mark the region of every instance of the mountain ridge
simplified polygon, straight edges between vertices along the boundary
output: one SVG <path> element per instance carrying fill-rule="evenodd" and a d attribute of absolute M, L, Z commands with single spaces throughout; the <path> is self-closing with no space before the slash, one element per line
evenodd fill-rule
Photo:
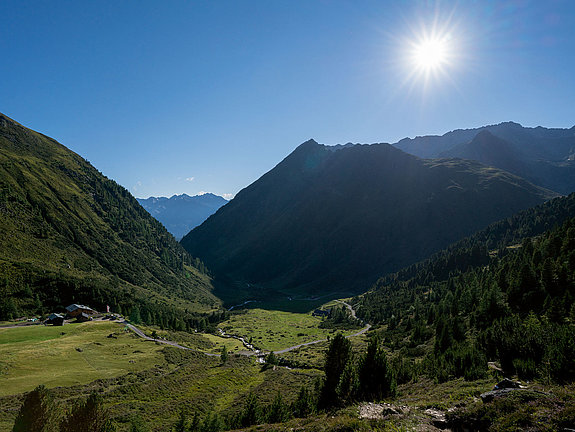
<path fill-rule="evenodd" d="M 0 267 L 5 278 L 0 290 L 6 301 L 0 310 L 0 314 L 22 312 L 39 313 L 74 302 L 87 303 L 101 310 L 106 305 L 129 311 L 137 306 L 146 307 L 151 314 L 161 310 L 171 314 L 179 303 L 190 311 L 209 311 L 220 302 L 213 296 L 211 283 L 202 263 L 185 252 L 161 224 L 151 217 L 123 187 L 105 177 L 86 160 L 53 139 L 31 130 L 0 113 Z"/>
<path fill-rule="evenodd" d="M 413 139 L 406 138 L 393 145 L 419 157 L 431 158 L 454 157 L 475 160 L 488 165 L 503 169 L 520 176 L 539 186 L 553 190 L 561 194 L 567 194 L 575 191 L 575 126 L 569 129 L 549 128 L 540 127 L 526 128 L 517 123 L 507 122 L 471 129 L 452 131 L 440 136 L 417 137 Z"/>
<path fill-rule="evenodd" d="M 418 257 L 423 257 L 489 223 L 536 204 L 554 195 L 511 174 L 470 161 L 454 160 L 424 160 L 408 154 L 389 144 L 355 145 L 342 148 L 335 152 L 313 140 L 308 140 L 300 145 L 275 167 L 236 195 L 235 199 L 182 239 L 181 243 L 192 254 L 201 257 L 214 272 L 259 288 L 261 292 L 277 290 L 290 293 L 325 292 L 329 289 L 356 291 L 392 269 L 400 268 Z M 460 217 L 459 223 L 446 228 L 442 223 L 443 218 Z M 425 217 L 429 227 L 421 227 Z M 393 254 L 381 249 L 393 248 Z"/>

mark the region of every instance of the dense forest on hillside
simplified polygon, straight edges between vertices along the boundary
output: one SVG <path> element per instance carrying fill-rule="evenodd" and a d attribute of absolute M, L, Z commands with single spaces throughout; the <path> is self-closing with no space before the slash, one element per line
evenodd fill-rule
<path fill-rule="evenodd" d="M 504 253 L 503 249 L 521 244 L 525 238 L 538 236 L 561 225 L 566 221 L 575 216 L 575 193 L 564 197 L 555 198 L 537 206 L 522 211 L 512 216 L 494 223 L 472 235 L 461 240 L 440 251 L 425 260 L 406 267 L 397 272 L 384 276 L 378 280 L 376 286 L 383 286 L 398 281 L 407 281 L 413 279 L 417 283 L 422 284 L 424 279 L 428 281 L 440 281 L 446 279 L 452 271 L 464 271 L 470 267 L 482 265 L 488 263 L 488 251 Z"/>
<path fill-rule="evenodd" d="M 0 320 L 56 311 L 73 302 L 85 303 L 101 311 L 110 304 L 112 311 L 137 314 L 139 307 L 151 321 L 173 322 L 176 316 L 180 322 L 176 327 L 185 327 L 184 320 L 193 318 L 191 313 L 211 311 L 220 303 L 211 293 L 211 282 L 203 263 L 186 252 L 156 219 L 151 217 L 123 187 L 105 177 L 85 160 L 52 139 L 30 130 L 4 116 L 0 116 L 0 295 L 4 300 L 0 308 Z"/>
<path fill-rule="evenodd" d="M 414 367 L 442 381 L 461 376 L 471 380 L 485 375 L 487 360 L 499 361 L 504 372 L 530 379 L 537 377 L 559 382 L 575 380 L 575 276 L 572 271 L 575 263 L 575 195 L 559 198 L 494 225 L 470 238 L 422 263 L 381 279 L 372 290 L 359 299 L 358 316 L 385 326 L 388 347 L 423 356 L 423 360 Z M 560 224 L 553 229 L 543 232 L 549 225 Z M 521 243 L 505 247 L 510 242 L 514 243 L 522 238 Z M 486 245 L 499 247 L 491 251 Z"/>

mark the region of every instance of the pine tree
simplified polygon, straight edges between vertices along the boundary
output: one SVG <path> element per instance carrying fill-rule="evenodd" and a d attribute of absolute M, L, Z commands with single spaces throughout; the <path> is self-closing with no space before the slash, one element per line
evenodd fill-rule
<path fill-rule="evenodd" d="M 245 427 L 248 426 L 254 425 L 259 423 L 261 419 L 261 413 L 257 396 L 253 393 L 251 391 L 248 395 L 244 409 L 241 415 L 241 425 Z"/>
<path fill-rule="evenodd" d="M 143 420 L 140 417 L 136 417 L 132 419 L 130 423 L 130 427 L 129 431 L 132 432 L 150 432 L 150 429 Z"/>
<path fill-rule="evenodd" d="M 196 411 L 188 428 L 188 432 L 199 432 L 200 430 L 201 422 L 200 417 L 197 411 Z"/>
<path fill-rule="evenodd" d="M 183 409 L 180 412 L 179 418 L 173 428 L 173 432 L 186 432 L 190 429 L 187 428 L 187 418 L 185 413 Z"/>
<path fill-rule="evenodd" d="M 272 350 L 266 357 L 266 364 L 268 365 L 275 366 L 279 364 L 279 360 L 278 358 Z"/>
<path fill-rule="evenodd" d="M 226 346 L 224 345 L 222 348 L 220 357 L 221 365 L 223 365 L 228 361 L 229 355 Z"/>
<path fill-rule="evenodd" d="M 321 393 L 320 404 L 325 407 L 332 406 L 337 400 L 336 389 L 339 383 L 341 375 L 351 357 L 351 343 L 342 334 L 338 333 L 331 341 L 327 352 L 324 366 L 325 376 L 325 381 Z"/>
<path fill-rule="evenodd" d="M 357 396 L 360 385 L 356 366 L 351 358 L 347 363 L 342 373 L 337 387 L 336 388 L 336 393 L 340 404 L 346 405 L 354 401 Z"/>
<path fill-rule="evenodd" d="M 13 432 L 56 432 L 56 421 L 55 421 L 57 410 L 51 394 L 45 386 L 41 385 L 25 396 L 24 402 L 17 415 L 13 429 Z"/>
<path fill-rule="evenodd" d="M 267 417 L 267 423 L 277 423 L 284 422 L 288 420 L 290 416 L 287 405 L 283 401 L 283 399 L 280 392 L 278 391 L 272 403 L 269 408 L 269 411 Z"/>
<path fill-rule="evenodd" d="M 214 413 L 210 413 L 204 420 L 200 428 L 201 432 L 219 432 L 224 430 L 225 426 L 223 421 L 221 417 Z"/>
<path fill-rule="evenodd" d="M 359 370 L 359 376 L 360 386 L 359 391 L 363 398 L 367 400 L 379 400 L 387 396 L 394 394 L 396 385 L 394 376 L 387 360 L 386 354 L 380 346 L 379 339 L 372 336 L 368 345 L 367 351 L 364 357 Z"/>
<path fill-rule="evenodd" d="M 306 417 L 311 414 L 315 412 L 316 408 L 314 399 L 311 392 L 304 386 L 302 386 L 296 400 L 292 406 L 292 410 L 296 417 Z"/>
<path fill-rule="evenodd" d="M 74 432 L 79 430 L 87 432 L 112 432 L 114 429 L 108 417 L 107 411 L 104 409 L 102 397 L 95 393 L 93 393 L 84 401 L 77 402 L 61 423 L 60 432 Z"/>
<path fill-rule="evenodd" d="M 137 305 L 132 308 L 132 309 L 129 316 L 129 321 L 134 324 L 140 324 L 142 320 L 139 307 Z"/>

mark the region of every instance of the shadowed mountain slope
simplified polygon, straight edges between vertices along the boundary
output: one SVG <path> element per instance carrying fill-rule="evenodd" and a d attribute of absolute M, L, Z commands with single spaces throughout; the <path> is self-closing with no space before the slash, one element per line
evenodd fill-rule
<path fill-rule="evenodd" d="M 475 129 L 453 131 L 441 136 L 428 136 L 402 140 L 395 144 L 396 147 L 416 156 L 428 158 L 454 157 L 475 160 L 487 165 L 503 169 L 525 178 L 535 184 L 565 194 L 575 191 L 575 127 L 568 129 L 526 128 L 516 123 L 508 122 Z"/>
<path fill-rule="evenodd" d="M 0 294 L 4 302 L 0 310 L 3 317 L 23 313 L 42 313 L 74 302 L 83 303 L 102 310 L 107 305 L 129 312 L 135 305 L 153 304 L 155 309 L 166 307 L 184 307 L 191 311 L 206 311 L 219 302 L 212 294 L 210 278 L 200 270 L 204 264 L 189 255 L 157 220 L 151 217 L 123 187 L 105 177 L 84 159 L 52 139 L 31 130 L 0 114 L 0 271 L 1 275 Z"/>
<path fill-rule="evenodd" d="M 201 257 L 216 274 L 249 286 L 244 295 L 276 295 L 275 290 L 286 295 L 359 292 L 382 275 L 422 259 L 453 242 L 497 220 L 542 202 L 553 194 L 508 173 L 470 161 L 454 160 L 423 160 L 403 152 L 388 144 L 361 145 L 328 147 L 311 140 L 300 146 L 273 169 L 238 194 L 235 199 L 182 239 L 183 246 L 194 255 Z M 225 299 L 237 293 L 231 291 L 219 293 Z"/>

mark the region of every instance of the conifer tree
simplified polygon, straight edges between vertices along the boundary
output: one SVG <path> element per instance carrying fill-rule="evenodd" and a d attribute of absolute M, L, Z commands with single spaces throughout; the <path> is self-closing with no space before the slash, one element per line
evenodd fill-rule
<path fill-rule="evenodd" d="M 279 360 L 278 358 L 272 350 L 266 357 L 266 364 L 268 365 L 275 366 L 279 364 Z"/>
<path fill-rule="evenodd" d="M 143 420 L 139 417 L 136 417 L 131 420 L 129 432 L 150 432 L 150 429 Z"/>
<path fill-rule="evenodd" d="M 139 307 L 137 305 L 132 308 L 132 309 L 129 316 L 129 320 L 134 324 L 140 324 L 142 321 Z"/>
<path fill-rule="evenodd" d="M 173 428 L 173 432 L 188 432 L 187 423 L 187 417 L 183 409 L 180 412 L 179 418 Z"/>
<path fill-rule="evenodd" d="M 338 402 L 345 405 L 354 401 L 357 396 L 360 385 L 356 366 L 353 360 L 351 358 L 347 363 L 342 373 L 337 387 L 336 388 L 336 393 L 338 398 Z"/>
<path fill-rule="evenodd" d="M 267 417 L 267 423 L 277 423 L 284 422 L 288 420 L 290 416 L 287 405 L 284 402 L 280 392 L 278 391 L 274 399 L 269 408 L 269 411 Z"/>
<path fill-rule="evenodd" d="M 199 432 L 200 430 L 201 422 L 200 417 L 198 412 L 196 411 L 188 428 L 188 432 Z"/>
<path fill-rule="evenodd" d="M 221 365 L 223 365 L 228 361 L 229 355 L 226 346 L 224 345 L 222 348 L 220 358 Z"/>
<path fill-rule="evenodd" d="M 360 389 L 360 393 L 365 400 L 379 400 L 387 396 L 394 394 L 396 385 L 395 379 L 385 353 L 381 347 L 378 337 L 372 337 L 368 345 L 367 351 L 364 357 L 359 370 Z"/>
<path fill-rule="evenodd" d="M 247 398 L 245 406 L 241 416 L 241 426 L 245 426 L 243 427 L 254 425 L 259 423 L 261 419 L 261 412 L 258 399 L 254 393 L 250 392 Z"/>
<path fill-rule="evenodd" d="M 340 332 L 331 341 L 327 352 L 324 366 L 325 376 L 325 381 L 321 393 L 320 400 L 320 404 L 325 407 L 332 406 L 337 400 L 336 389 L 339 383 L 342 374 L 347 364 L 351 357 L 351 344 L 349 340 L 344 337 Z"/>
<path fill-rule="evenodd" d="M 48 389 L 41 384 L 25 396 L 24 402 L 17 415 L 12 432 L 56 432 L 56 416 L 57 410 L 52 397 Z"/>
<path fill-rule="evenodd" d="M 315 412 L 316 408 L 314 398 L 312 392 L 308 391 L 307 387 L 302 386 L 299 393 L 297 398 L 294 402 L 292 406 L 292 411 L 296 417 L 306 417 L 311 414 Z"/>
<path fill-rule="evenodd" d="M 85 401 L 80 401 L 75 404 L 68 415 L 61 421 L 60 432 L 75 432 L 80 430 L 86 432 L 110 432 L 115 430 L 108 417 L 108 414 L 103 405 L 102 397 L 93 392 Z"/>

